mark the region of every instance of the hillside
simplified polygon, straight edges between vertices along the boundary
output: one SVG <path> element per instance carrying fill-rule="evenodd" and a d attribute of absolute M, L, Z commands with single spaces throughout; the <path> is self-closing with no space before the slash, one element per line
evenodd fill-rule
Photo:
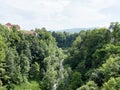
<path fill-rule="evenodd" d="M 13 27 L 9 28 L 3 25 L 0 25 L 0 90 L 120 90 L 120 23 L 116 22 L 110 24 L 109 28 L 99 28 L 88 30 L 83 30 L 78 33 L 70 34 L 72 33 L 64 32 L 50 32 L 48 31 L 44 28 L 39 29 L 35 29 L 32 31 L 25 32 L 24 30 L 17 29 L 19 28 Z"/>

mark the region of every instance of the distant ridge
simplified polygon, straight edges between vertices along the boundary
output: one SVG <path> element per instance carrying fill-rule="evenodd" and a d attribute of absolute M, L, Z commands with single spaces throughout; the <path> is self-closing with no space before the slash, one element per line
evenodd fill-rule
<path fill-rule="evenodd" d="M 73 28 L 69 29 L 59 30 L 55 31 L 57 30 L 53 30 L 51 31 L 61 32 L 65 32 L 74 33 L 78 33 L 82 30 L 86 30 L 95 29 L 97 27 L 93 27 L 89 28 Z"/>

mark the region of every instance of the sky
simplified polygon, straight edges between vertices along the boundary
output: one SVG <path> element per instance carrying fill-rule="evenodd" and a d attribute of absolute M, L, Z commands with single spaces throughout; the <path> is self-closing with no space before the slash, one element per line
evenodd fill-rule
<path fill-rule="evenodd" d="M 73 28 L 79 28 L 98 27 L 108 27 L 111 21 L 112 22 L 120 21 L 120 4 L 119 6 L 120 0 L 0 0 L 1 5 L 0 6 L 0 23 L 3 24 L 7 23 L 8 22 L 15 24 L 19 24 L 20 25 L 22 29 L 29 30 L 36 28 L 40 28 L 44 27 L 48 30 L 59 30 Z"/>

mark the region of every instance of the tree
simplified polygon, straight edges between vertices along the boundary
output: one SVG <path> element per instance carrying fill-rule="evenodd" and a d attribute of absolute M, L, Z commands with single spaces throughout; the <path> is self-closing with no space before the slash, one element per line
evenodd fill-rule
<path fill-rule="evenodd" d="M 112 31 L 112 42 L 115 43 L 119 42 L 120 41 L 119 36 L 120 38 L 120 23 L 118 22 L 112 22 L 110 25 L 109 29 Z"/>
<path fill-rule="evenodd" d="M 5 53 L 6 47 L 6 45 L 2 36 L 0 34 L 0 88 L 2 87 L 2 84 L 4 84 L 3 80 L 1 80 L 2 79 L 4 79 L 4 76 L 6 72 L 3 64 L 4 64 L 6 55 Z"/>
<path fill-rule="evenodd" d="M 52 36 L 56 39 L 57 45 L 59 47 L 64 49 L 72 46 L 73 41 L 75 40 L 78 35 L 78 33 L 71 34 L 67 32 L 52 32 Z"/>
<path fill-rule="evenodd" d="M 116 78 L 112 78 L 114 77 L 110 78 L 106 83 L 105 82 L 102 88 L 102 90 L 120 90 L 120 77 Z"/>
<path fill-rule="evenodd" d="M 95 82 L 98 86 L 102 86 L 103 83 L 104 75 L 102 71 L 98 69 L 97 69 L 95 70 L 93 71 L 95 72 L 92 72 L 90 79 L 91 80 Z"/>
<path fill-rule="evenodd" d="M 22 82 L 21 69 L 20 64 L 19 66 L 20 60 L 20 59 L 18 54 L 16 50 L 16 49 L 9 48 L 7 51 L 6 56 L 6 67 L 7 65 L 6 70 L 7 74 L 5 74 L 9 77 L 9 81 L 7 82 L 11 83 L 18 84 L 21 82 Z"/>
<path fill-rule="evenodd" d="M 0 64 L 3 60 L 4 62 L 5 56 L 5 50 L 6 46 L 3 38 L 0 34 Z"/>
<path fill-rule="evenodd" d="M 94 82 L 95 81 L 90 81 L 85 84 L 87 85 L 84 85 L 77 89 L 78 90 L 99 90 L 97 86 Z"/>
<path fill-rule="evenodd" d="M 117 55 L 113 55 L 109 57 L 109 60 L 108 58 L 104 64 L 103 63 L 101 68 L 100 66 L 100 70 L 104 73 L 105 79 L 104 81 L 106 81 L 110 79 L 110 77 L 119 77 L 120 75 L 120 57 Z"/>
<path fill-rule="evenodd" d="M 28 78 L 28 73 L 30 69 L 30 62 L 28 57 L 27 57 L 23 54 L 21 54 L 20 57 L 20 62 L 21 72 L 23 80 L 23 82 L 27 82 Z"/>
<path fill-rule="evenodd" d="M 69 86 L 70 90 L 74 90 L 80 86 L 81 86 L 82 82 L 81 78 L 81 74 L 78 72 L 73 72 L 72 77 L 70 81 L 70 85 Z"/>
<path fill-rule="evenodd" d="M 30 68 L 29 75 L 30 79 L 39 81 L 40 77 L 39 74 L 40 76 L 40 65 L 36 62 L 32 64 Z"/>

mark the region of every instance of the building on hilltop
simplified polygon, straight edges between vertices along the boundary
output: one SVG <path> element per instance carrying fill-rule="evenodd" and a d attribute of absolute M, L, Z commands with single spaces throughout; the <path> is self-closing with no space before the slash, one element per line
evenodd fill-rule
<path fill-rule="evenodd" d="M 5 25 L 8 29 L 12 29 L 14 27 L 17 29 L 15 30 L 20 30 L 20 26 L 18 25 L 13 24 L 9 23 L 6 23 Z"/>
<path fill-rule="evenodd" d="M 9 23 L 5 23 L 7 24 L 3 25 L 9 29 L 12 29 L 14 27 L 17 29 L 15 30 L 20 30 L 20 26 L 18 25 L 13 24 Z M 35 31 L 31 30 L 32 31 L 24 30 L 23 30 L 25 35 L 32 35 L 37 36 L 38 35 Z"/>

